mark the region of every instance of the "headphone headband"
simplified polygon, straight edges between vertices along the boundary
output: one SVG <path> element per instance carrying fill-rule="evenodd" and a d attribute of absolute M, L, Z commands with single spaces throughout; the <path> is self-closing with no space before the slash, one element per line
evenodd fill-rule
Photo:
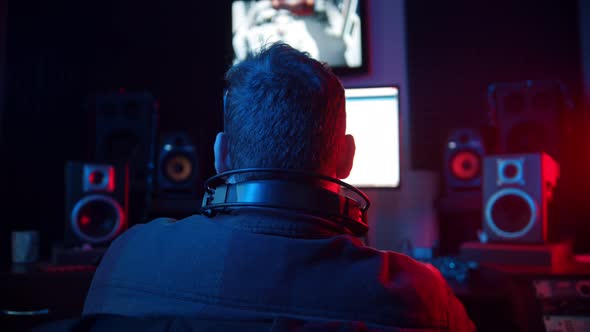
<path fill-rule="evenodd" d="M 342 181 L 320 174 L 302 171 L 271 168 L 247 168 L 221 173 L 212 177 L 205 181 L 205 195 L 202 203 L 201 212 L 206 215 L 213 216 L 219 212 L 227 212 L 235 208 L 251 207 L 271 209 L 278 209 L 317 215 L 340 223 L 356 235 L 363 235 L 368 231 L 367 213 L 370 203 L 368 197 L 360 190 Z M 302 181 L 295 181 L 271 179 L 257 180 L 249 180 L 233 184 L 224 183 L 229 176 L 244 173 L 271 173 L 286 174 L 295 180 L 305 179 L 322 180 L 338 184 L 356 195 L 356 199 L 344 194 L 335 193 L 319 186 L 311 185 Z M 223 182 L 216 186 L 217 182 Z"/>

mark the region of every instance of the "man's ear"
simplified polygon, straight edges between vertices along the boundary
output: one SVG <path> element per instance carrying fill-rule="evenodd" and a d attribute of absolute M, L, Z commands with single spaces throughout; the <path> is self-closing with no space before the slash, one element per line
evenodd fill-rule
<path fill-rule="evenodd" d="M 340 179 L 344 179 L 349 176 L 352 169 L 356 148 L 354 137 L 349 134 L 345 136 L 344 147 L 341 153 L 340 158 L 339 164 L 336 171 L 336 176 Z"/>
<path fill-rule="evenodd" d="M 216 137 L 214 145 L 214 165 L 217 173 L 222 173 L 230 170 L 230 161 L 229 157 L 228 148 L 227 136 L 223 132 L 219 132 Z"/>

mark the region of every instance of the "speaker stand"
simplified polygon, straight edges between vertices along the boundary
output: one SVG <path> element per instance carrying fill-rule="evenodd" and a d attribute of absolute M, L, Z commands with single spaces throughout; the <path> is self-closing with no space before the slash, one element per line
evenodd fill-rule
<path fill-rule="evenodd" d="M 52 264 L 57 266 L 70 265 L 97 265 L 106 251 L 107 247 L 93 247 L 89 245 L 85 245 L 81 247 L 66 248 L 61 245 L 54 245 L 52 249 L 51 262 Z"/>
<path fill-rule="evenodd" d="M 540 244 L 523 244 L 466 242 L 462 244 L 460 251 L 460 256 L 465 259 L 474 261 L 485 264 L 549 268 L 557 268 L 571 263 L 573 258 L 571 241 L 563 241 L 554 243 Z"/>

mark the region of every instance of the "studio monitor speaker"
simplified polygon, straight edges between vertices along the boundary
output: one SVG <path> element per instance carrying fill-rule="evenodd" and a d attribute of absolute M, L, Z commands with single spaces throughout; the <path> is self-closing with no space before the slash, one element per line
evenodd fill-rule
<path fill-rule="evenodd" d="M 123 165 L 87 163 L 76 161 L 68 161 L 65 168 L 66 206 L 65 245 L 69 247 L 85 244 L 100 245 L 108 244 L 127 228 L 127 215 L 128 205 L 127 184 L 128 176 L 127 167 Z"/>
<path fill-rule="evenodd" d="M 452 130 L 447 139 L 445 149 L 445 159 L 444 171 L 446 186 L 449 191 L 457 191 L 481 188 L 482 165 L 482 161 L 485 151 L 485 147 L 482 135 L 477 130 L 469 128 L 461 128 Z"/>
<path fill-rule="evenodd" d="M 157 104 L 152 95 L 146 92 L 139 92 L 133 93 L 121 91 L 122 92 L 96 95 L 93 103 L 95 115 L 95 152 L 94 159 L 100 162 L 125 162 L 129 164 L 131 191 L 137 191 L 148 190 L 154 168 L 158 117 L 157 112 Z"/>
<path fill-rule="evenodd" d="M 202 192 L 202 181 L 197 148 L 187 133 L 179 132 L 168 133 L 163 134 L 160 140 L 160 146 L 157 167 L 157 186 L 159 195 L 173 198 L 176 197 L 193 197 L 200 200 L 201 197 L 197 197 L 197 193 Z"/>
<path fill-rule="evenodd" d="M 557 81 L 546 80 L 534 81 L 525 81 L 505 83 L 498 83 L 490 85 L 488 93 L 488 102 L 490 110 L 490 121 L 497 131 L 497 153 L 533 153 L 544 152 L 550 154 L 556 161 L 561 162 L 561 153 L 566 135 L 571 128 L 569 112 L 573 109 L 573 104 L 564 85 Z"/>
<path fill-rule="evenodd" d="M 126 163 L 129 168 L 129 191 L 130 203 L 129 218 L 134 223 L 146 222 L 149 218 L 149 213 L 153 188 L 156 147 L 158 124 L 157 102 L 151 94 L 146 92 L 120 92 L 96 95 L 93 101 L 95 120 L 95 154 L 93 160 L 105 163 Z"/>
<path fill-rule="evenodd" d="M 559 166 L 552 157 L 544 153 L 532 153 L 530 154 L 512 154 L 487 156 L 484 160 L 483 193 L 483 230 L 490 242 L 545 243 L 548 237 L 547 229 L 548 206 L 559 177 Z"/>

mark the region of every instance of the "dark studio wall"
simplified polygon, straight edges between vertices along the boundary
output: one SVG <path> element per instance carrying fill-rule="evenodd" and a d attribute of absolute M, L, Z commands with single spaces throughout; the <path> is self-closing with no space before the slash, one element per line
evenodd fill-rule
<path fill-rule="evenodd" d="M 486 0 L 474 2 L 464 1 L 435 2 L 423 0 L 406 1 L 408 21 L 407 30 L 409 73 L 411 88 L 414 146 L 414 167 L 419 168 L 437 168 L 441 160 L 432 159 L 430 152 L 439 149 L 438 144 L 443 141 L 449 128 L 465 126 L 479 127 L 487 124 L 487 88 L 490 83 L 535 79 L 561 79 L 576 97 L 580 97 L 581 87 L 577 0 L 568 0 L 559 2 L 526 0 L 517 2 L 505 0 L 495 1 Z M 426 139 L 422 138 L 427 134 L 431 136 Z"/>
<path fill-rule="evenodd" d="M 3 112 L 4 100 L 4 90 L 5 52 L 6 28 L 7 6 L 7 0 L 0 0 L 0 141 L 1 143 L 2 116 Z"/>
<path fill-rule="evenodd" d="M 162 131 L 185 130 L 202 146 L 200 165 L 205 176 L 213 174 L 211 146 L 216 132 L 221 128 L 221 99 L 223 84 L 223 73 L 228 64 L 225 49 L 229 27 L 225 23 L 228 7 L 225 2 L 214 1 L 208 2 L 179 0 L 165 1 L 57 1 L 8 1 L 5 110 L 2 123 L 0 146 L 2 157 L 1 181 L 3 229 L 39 228 L 46 249 L 50 241 L 62 238 L 64 219 L 64 162 L 71 159 L 86 160 L 89 149 L 94 143 L 89 136 L 93 123 L 83 105 L 91 93 L 113 91 L 123 87 L 129 91 L 148 90 L 160 101 L 160 127 Z M 1 243 L 8 243 L 4 236 Z"/>
<path fill-rule="evenodd" d="M 590 214 L 585 208 L 589 182 L 586 170 L 590 164 L 587 156 L 589 137 L 583 136 L 587 127 L 581 106 L 581 64 L 578 23 L 578 2 L 574 0 L 559 1 L 537 0 L 514 1 L 508 0 L 456 1 L 442 1 L 412 0 L 406 2 L 408 63 L 408 76 L 410 92 L 411 118 L 412 166 L 418 169 L 432 169 L 443 172 L 443 152 L 446 136 L 452 128 L 467 127 L 487 129 L 488 123 L 487 89 L 490 83 L 542 79 L 559 79 L 567 86 L 577 107 L 573 115 L 571 141 L 563 145 L 565 152 L 559 189 L 559 214 L 556 227 L 562 232 L 574 234 L 585 225 Z M 586 230 L 585 239 L 590 235 Z"/>
<path fill-rule="evenodd" d="M 590 111 L 590 1 L 578 0 L 579 7 L 579 11 L 578 15 L 580 24 L 580 40 L 582 48 L 581 53 L 583 69 L 584 92 L 585 106 L 586 112 Z"/>
<path fill-rule="evenodd" d="M 590 2 L 585 0 L 578 0 L 578 5 L 579 11 L 578 16 L 581 48 L 580 53 L 583 77 L 583 101 L 579 103 L 580 105 L 583 129 L 589 128 L 590 124 Z M 588 238 L 590 237 L 590 226 L 588 212 L 577 222 L 586 225 L 581 233 L 581 237 L 586 240 L 579 241 L 586 244 L 584 249 L 590 250 Z M 588 159 L 590 158 L 588 151 L 588 142 L 590 139 L 587 135 L 580 134 L 585 144 L 582 144 L 582 150 L 579 154 L 585 157 L 583 165 L 579 174 L 587 172 Z M 588 192 L 586 191 L 580 195 L 581 199 L 576 200 L 583 206 L 588 207 Z M 589 188 L 588 181 L 582 183 L 586 188 Z M 581 175 L 588 178 L 588 175 Z"/>

